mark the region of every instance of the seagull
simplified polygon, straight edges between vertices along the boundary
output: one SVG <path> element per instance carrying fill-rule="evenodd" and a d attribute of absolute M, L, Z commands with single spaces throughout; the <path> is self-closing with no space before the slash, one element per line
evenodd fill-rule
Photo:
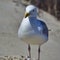
<path fill-rule="evenodd" d="M 39 45 L 38 50 L 38 60 L 40 60 L 40 46 L 44 43 L 48 41 L 48 28 L 45 22 L 44 22 L 40 19 L 37 18 L 37 7 L 33 5 L 29 5 L 26 7 L 26 11 L 24 17 L 18 30 L 18 37 L 23 41 L 25 41 L 28 45 L 28 50 L 30 59 L 31 57 L 31 49 L 30 44 L 37 45 Z"/>

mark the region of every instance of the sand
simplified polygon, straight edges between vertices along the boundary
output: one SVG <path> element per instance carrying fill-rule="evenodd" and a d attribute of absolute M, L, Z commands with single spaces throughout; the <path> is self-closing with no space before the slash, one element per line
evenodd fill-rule
<path fill-rule="evenodd" d="M 13 56 L 11 57 L 16 56 L 21 56 L 22 55 L 26 57 L 28 55 L 27 44 L 18 38 L 17 34 L 18 28 L 21 22 L 24 15 L 25 9 L 25 7 L 20 4 L 19 6 L 16 6 L 15 3 L 12 2 L 12 0 L 7 0 L 9 1 L 5 0 L 0 0 L 0 56 L 4 57 L 5 59 L 6 57 L 3 56 Z M 60 60 L 60 22 L 58 21 L 57 20 L 54 16 L 52 16 L 47 13 L 43 11 L 41 11 L 40 18 L 43 18 L 47 25 L 50 30 L 51 28 L 51 31 L 49 33 L 49 38 L 48 42 L 42 45 L 41 48 L 41 60 Z M 38 45 L 31 45 L 31 48 L 32 58 L 36 58 L 37 60 L 37 55 Z M 2 60 L 1 58 L 0 60 Z"/>

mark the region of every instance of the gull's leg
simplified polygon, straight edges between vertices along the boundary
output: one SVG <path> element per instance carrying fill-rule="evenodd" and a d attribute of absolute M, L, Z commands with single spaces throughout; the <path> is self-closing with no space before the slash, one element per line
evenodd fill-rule
<path fill-rule="evenodd" d="M 29 43 L 28 45 L 28 50 L 30 59 L 31 57 L 31 48 Z"/>
<path fill-rule="evenodd" d="M 39 44 L 38 51 L 38 60 L 40 60 L 40 46 Z"/>

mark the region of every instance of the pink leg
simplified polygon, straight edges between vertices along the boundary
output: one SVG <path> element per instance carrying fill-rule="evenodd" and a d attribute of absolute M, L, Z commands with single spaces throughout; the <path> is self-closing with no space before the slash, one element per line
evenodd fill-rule
<path fill-rule="evenodd" d="M 39 44 L 38 51 L 38 60 L 40 60 L 40 46 Z"/>
<path fill-rule="evenodd" d="M 28 50 L 30 59 L 31 57 L 31 48 L 29 43 L 28 45 Z"/>

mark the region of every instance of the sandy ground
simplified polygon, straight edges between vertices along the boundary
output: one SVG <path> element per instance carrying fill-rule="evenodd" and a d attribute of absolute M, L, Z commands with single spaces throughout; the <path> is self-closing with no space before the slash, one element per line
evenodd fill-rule
<path fill-rule="evenodd" d="M 14 3 L 10 0 L 0 0 L 0 56 L 21 56 L 19 55 L 27 56 L 28 54 L 27 48 L 27 44 L 19 39 L 17 35 L 17 33 L 19 25 L 21 22 L 24 15 L 25 10 L 24 12 L 25 8 L 25 7 L 20 4 L 18 7 L 14 4 L 16 3 Z M 42 12 L 40 15 L 43 20 L 44 18 L 44 20 L 46 23 L 49 29 L 51 29 L 51 32 L 49 32 L 49 38 L 48 42 L 41 46 L 41 60 L 60 60 L 60 22 L 57 21 L 56 18 L 43 11 Z M 32 51 L 31 49 L 32 57 L 37 59 L 37 55 L 38 45 L 31 45 Z"/>

